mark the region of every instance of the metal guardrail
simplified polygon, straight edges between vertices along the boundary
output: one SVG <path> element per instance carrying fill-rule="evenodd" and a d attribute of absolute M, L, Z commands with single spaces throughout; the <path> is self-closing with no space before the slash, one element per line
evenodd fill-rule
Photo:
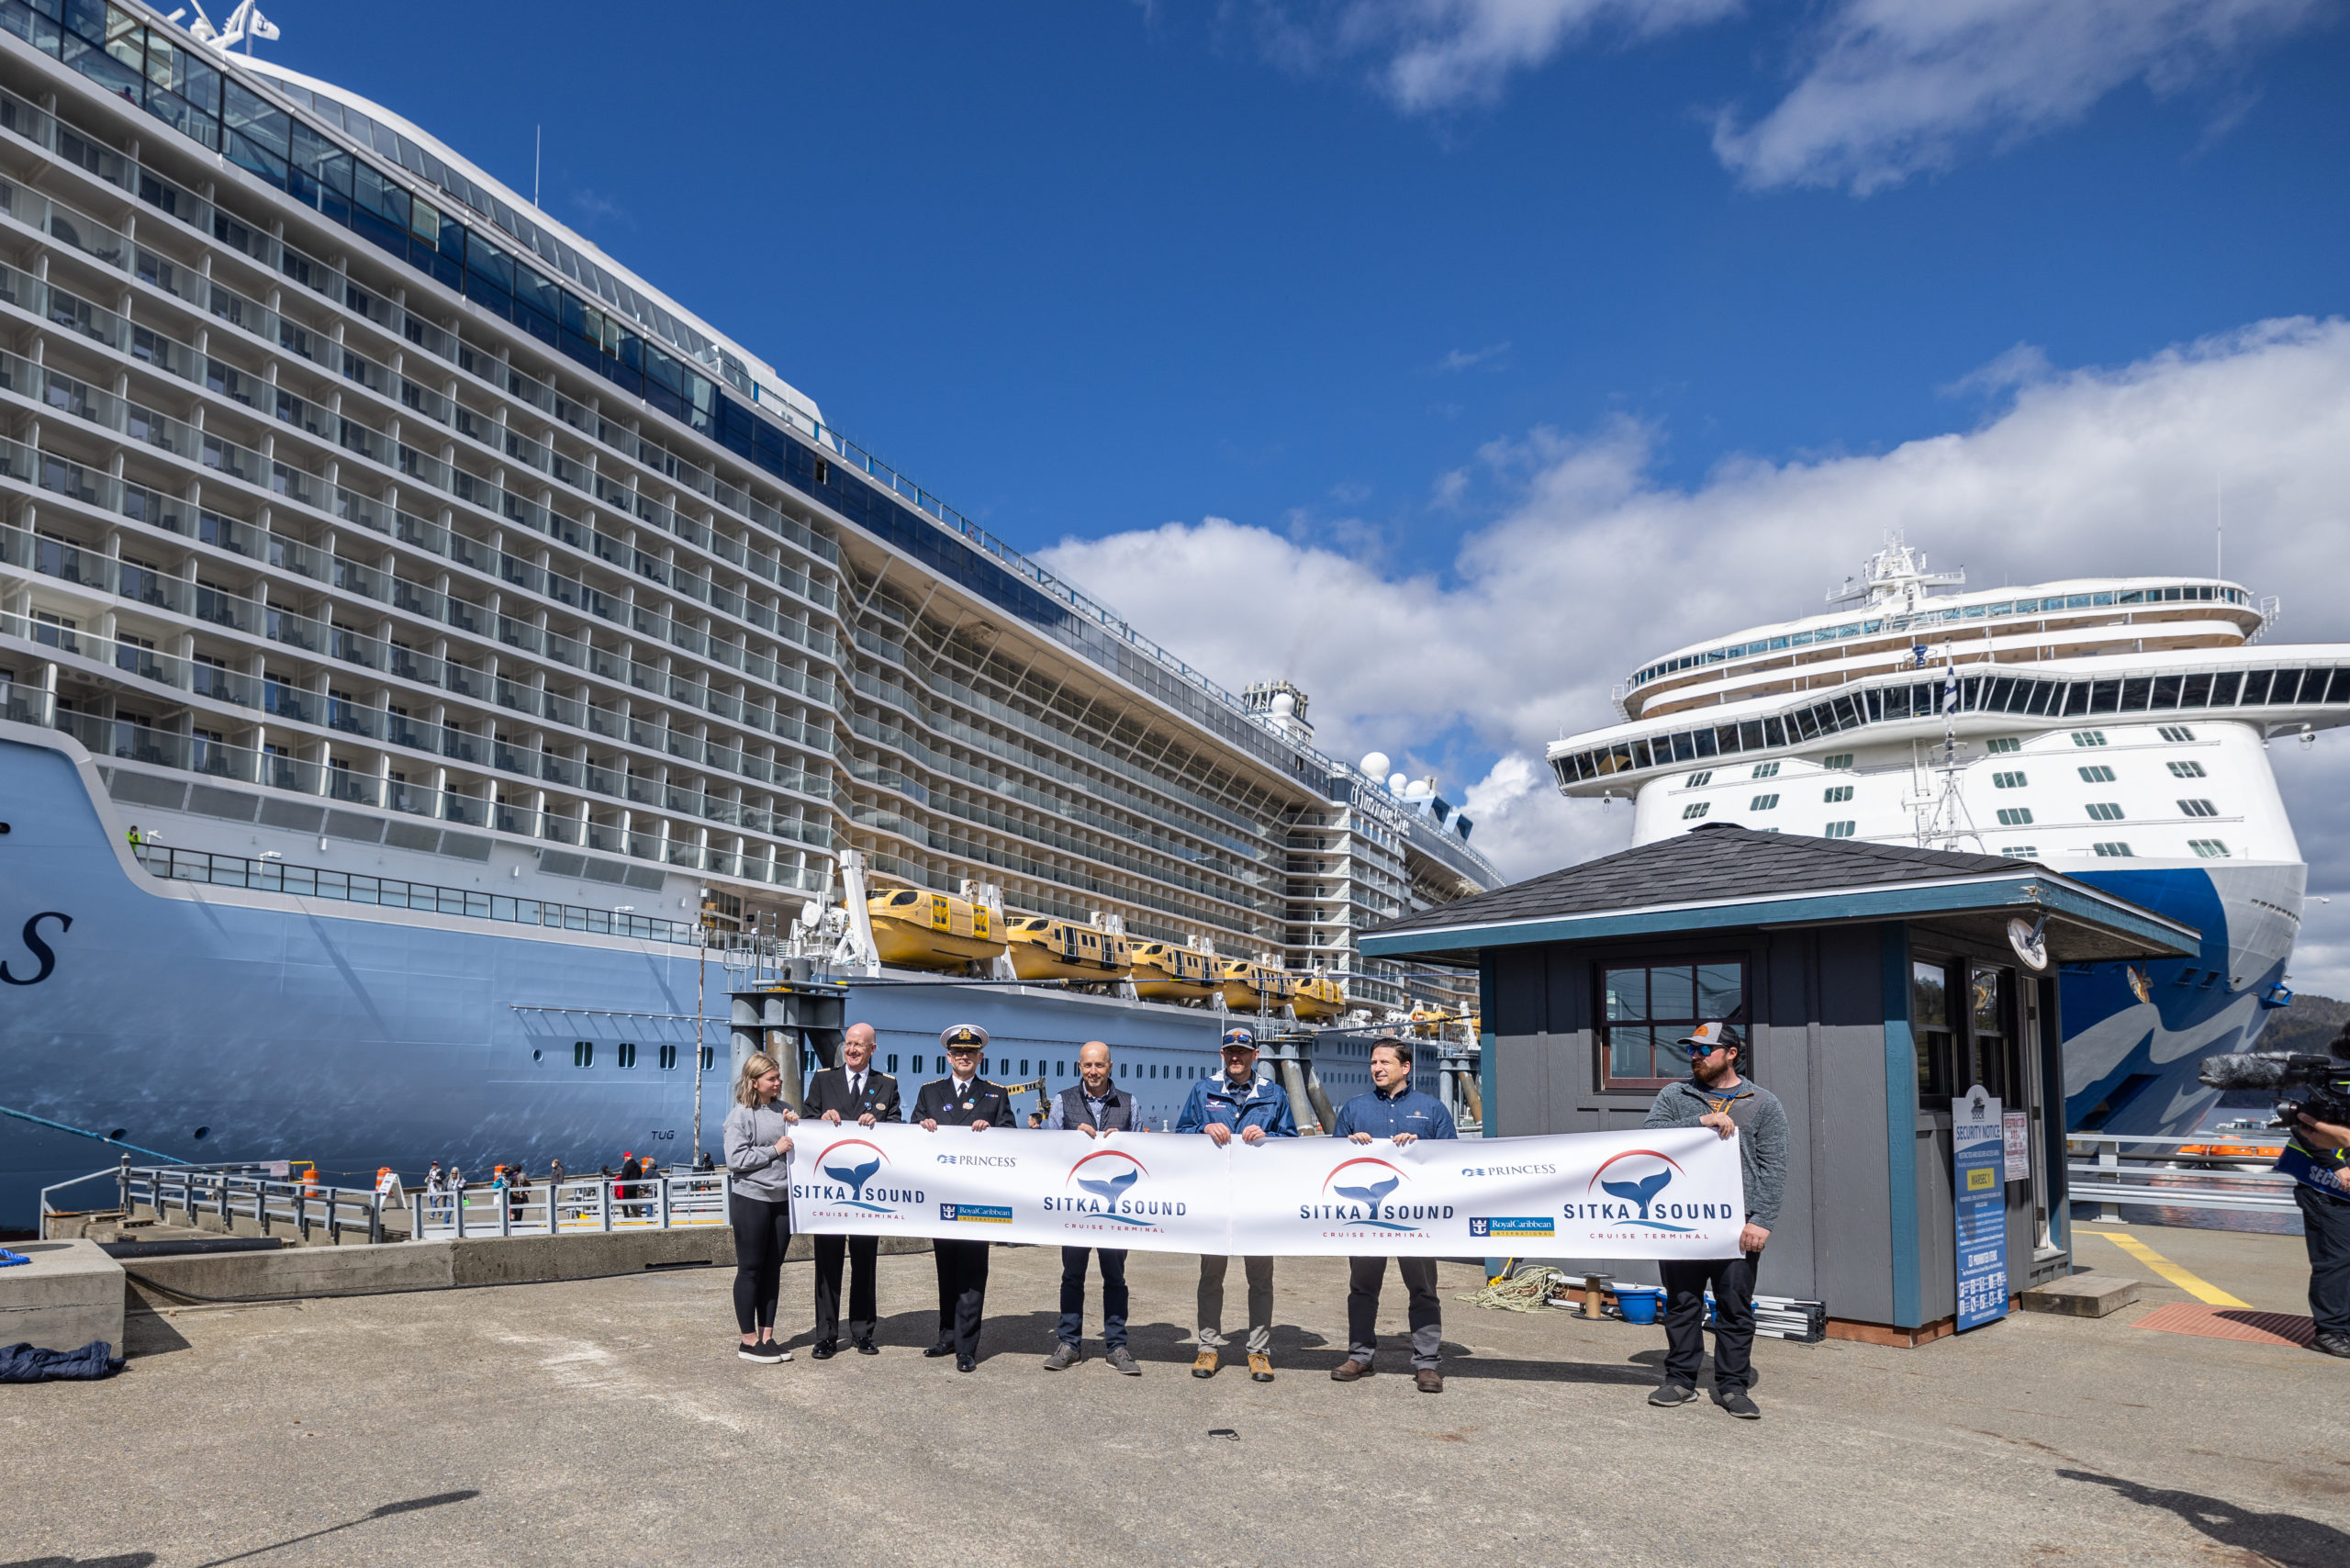
<path fill-rule="evenodd" d="M 373 1191 L 338 1188 L 296 1178 L 273 1176 L 266 1167 L 127 1167 L 120 1174 L 123 1213 L 140 1204 L 151 1208 L 160 1220 L 177 1213 L 193 1227 L 198 1215 L 212 1215 L 226 1227 L 237 1217 L 252 1221 L 263 1237 L 276 1229 L 290 1228 L 307 1241 L 318 1228 L 340 1245 L 347 1229 L 362 1233 L 370 1244 L 385 1241 L 385 1194 Z"/>
<path fill-rule="evenodd" d="M 2096 1134 L 2068 1134 L 2068 1203 L 2099 1203 L 2099 1220 L 2120 1222 L 2119 1204 L 2233 1212 L 2288 1212 L 2296 1210 L 2292 1179 L 2266 1169 L 2285 1139 L 2281 1130 L 2272 1140 L 2207 1135 L 2180 1138 Z M 2180 1150 L 2189 1148 L 2214 1152 L 2181 1157 Z"/>
<path fill-rule="evenodd" d="M 465 1238 L 474 1237 L 586 1234 L 722 1226 L 729 1223 L 726 1198 L 727 1171 L 721 1170 L 626 1179 L 599 1177 L 524 1184 L 515 1187 L 469 1186 L 461 1193 L 408 1193 L 411 1235 L 418 1239 Z"/>

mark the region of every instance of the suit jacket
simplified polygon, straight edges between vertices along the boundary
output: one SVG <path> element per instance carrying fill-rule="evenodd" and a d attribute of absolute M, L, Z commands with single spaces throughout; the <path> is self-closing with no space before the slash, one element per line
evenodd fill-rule
<path fill-rule="evenodd" d="M 958 1098 L 952 1095 L 952 1079 L 942 1079 L 923 1085 L 907 1120 L 915 1123 L 933 1118 L 943 1126 L 967 1126 L 982 1118 L 993 1127 L 1019 1126 L 1005 1090 L 983 1079 L 974 1079 L 968 1095 Z M 963 1108 L 967 1099 L 970 1108 Z"/>
<path fill-rule="evenodd" d="M 868 1064 L 862 1096 L 852 1098 L 848 1089 L 848 1070 L 845 1067 L 823 1070 L 813 1075 L 804 1094 L 803 1115 L 819 1118 L 827 1111 L 838 1111 L 845 1124 L 855 1122 L 868 1111 L 880 1122 L 895 1122 L 901 1119 L 900 1095 L 894 1077 L 873 1070 Z"/>

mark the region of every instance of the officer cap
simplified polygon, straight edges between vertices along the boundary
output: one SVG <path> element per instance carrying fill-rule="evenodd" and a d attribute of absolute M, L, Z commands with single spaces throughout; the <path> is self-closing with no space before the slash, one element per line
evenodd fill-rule
<path fill-rule="evenodd" d="M 1691 1035 L 1682 1037 L 1678 1043 L 1693 1048 L 1693 1054 L 1706 1054 L 1721 1047 L 1742 1049 L 1745 1043 L 1741 1033 L 1735 1025 L 1723 1021 L 1708 1021 L 1697 1025 Z"/>
<path fill-rule="evenodd" d="M 943 1031 L 939 1036 L 942 1047 L 950 1049 L 963 1047 L 984 1049 L 989 1044 L 990 1036 L 984 1028 L 975 1025 L 956 1025 Z"/>

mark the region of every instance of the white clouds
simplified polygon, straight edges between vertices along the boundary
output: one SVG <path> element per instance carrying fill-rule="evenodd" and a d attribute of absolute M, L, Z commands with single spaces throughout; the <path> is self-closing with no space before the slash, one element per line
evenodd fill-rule
<path fill-rule="evenodd" d="M 1511 342 L 1505 341 L 1474 350 L 1452 349 L 1432 367 L 1437 374 L 1451 374 L 1483 366 L 1501 369 L 1512 346 Z"/>
<path fill-rule="evenodd" d="M 2159 94 L 2177 93 L 2223 70 L 2247 51 L 2309 23 L 2319 10 L 2314 0 L 1846 0 L 1817 31 L 1798 83 L 1778 105 L 1750 126 L 1728 112 L 1717 123 L 1713 146 L 1724 162 L 1752 185 L 1841 185 L 1862 195 L 1951 164 L 1972 143 L 2008 145 L 2081 118 L 2098 98 L 2136 81 Z"/>
<path fill-rule="evenodd" d="M 1789 53 L 1795 85 L 1759 118 L 1728 108 L 1716 116 L 1713 146 L 1724 163 L 1752 186 L 1832 185 L 1866 193 L 1947 166 L 1975 144 L 2003 147 L 2079 118 L 2104 95 L 2135 82 L 2162 95 L 2180 93 L 2224 75 L 2253 50 L 2312 24 L 2327 10 L 2321 0 L 1825 0 L 1815 21 L 1796 19 Z M 1432 113 L 1496 99 L 1513 77 L 1589 39 L 1645 40 L 1718 22 L 1747 10 L 1738 0 L 1335 0 L 1319 28 L 1293 20 L 1283 6 L 1270 10 L 1269 47 L 1292 64 L 1371 56 L 1379 89 L 1406 113 Z M 1786 18 L 1795 7 L 1757 7 L 1757 15 Z"/>
<path fill-rule="evenodd" d="M 1736 459 L 1690 490 L 1659 486 L 1649 474 L 1654 431 L 1627 420 L 1573 439 L 1542 430 L 1481 452 L 1472 472 L 1512 497 L 1498 517 L 1464 541 L 1449 573 L 1397 578 L 1337 551 L 1220 519 L 1059 544 L 1044 556 L 1228 685 L 1287 675 L 1309 691 L 1319 741 L 1337 756 L 1383 748 L 1412 771 L 1447 771 L 1451 790 L 1502 756 L 1478 789 L 1478 842 L 1520 876 L 1621 845 L 1629 820 L 1520 786 L 1551 738 L 1608 720 L 1607 691 L 1639 661 L 1683 644 L 1807 611 L 1894 527 L 1981 585 L 2089 574 L 2209 570 L 2213 480 L 2227 477 L 2230 576 L 2288 602 L 2281 635 L 2296 641 L 2350 638 L 2350 598 L 2326 589 L 2350 577 L 2350 323 L 2268 321 L 2114 369 L 2056 370 L 2035 363 L 2001 411 L 1975 430 L 1917 440 L 1881 454 L 1791 463 Z M 2313 881 L 2350 886 L 2350 844 L 2311 838 Z"/>

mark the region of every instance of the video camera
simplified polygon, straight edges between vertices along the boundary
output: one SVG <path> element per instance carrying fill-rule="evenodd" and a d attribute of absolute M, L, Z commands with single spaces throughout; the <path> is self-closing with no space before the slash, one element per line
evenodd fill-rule
<path fill-rule="evenodd" d="M 2299 1053 L 2259 1053 L 2220 1055 L 2205 1058 L 2199 1067 L 2199 1079 L 2204 1085 L 2223 1090 L 2276 1090 L 2277 1127 L 2293 1128 L 2300 1115 L 2337 1126 L 2350 1126 L 2350 1025 L 2343 1032 L 2330 1044 L 2328 1055 Z"/>

